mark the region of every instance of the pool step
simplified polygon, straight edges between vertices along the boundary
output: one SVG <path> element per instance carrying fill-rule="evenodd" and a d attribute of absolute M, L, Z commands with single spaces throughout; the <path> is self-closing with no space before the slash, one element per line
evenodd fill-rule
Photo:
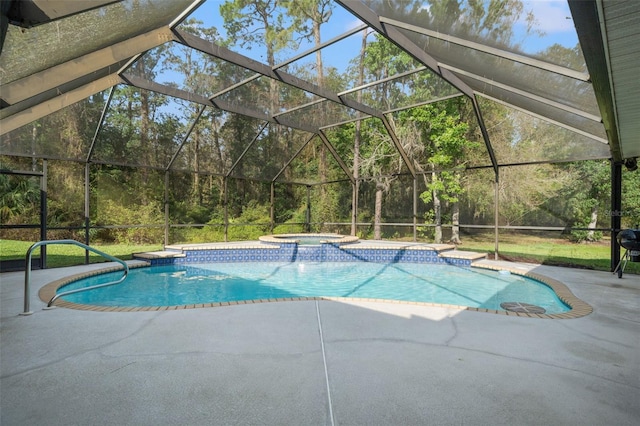
<path fill-rule="evenodd" d="M 471 260 L 472 262 L 488 258 L 486 253 L 481 253 L 468 251 L 456 250 L 451 250 L 449 251 L 444 251 L 439 253 L 439 257 L 450 259 L 460 259 Z"/>
<path fill-rule="evenodd" d="M 134 259 L 144 259 L 148 260 L 155 259 L 180 258 L 186 257 L 186 255 L 180 251 L 170 250 L 166 250 L 162 251 L 158 251 L 139 253 L 134 253 L 133 256 Z"/>

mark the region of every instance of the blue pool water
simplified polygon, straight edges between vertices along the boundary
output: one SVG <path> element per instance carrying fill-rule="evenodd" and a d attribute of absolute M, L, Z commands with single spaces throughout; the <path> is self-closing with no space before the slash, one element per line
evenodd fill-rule
<path fill-rule="evenodd" d="M 259 262 L 250 264 L 218 263 L 189 266 L 172 265 L 133 269 L 126 280 L 121 284 L 69 295 L 62 298 L 70 302 L 106 306 L 135 307 L 186 305 L 190 304 L 280 298 L 326 296 L 382 299 L 438 303 L 501 310 L 500 302 L 522 302 L 544 307 L 549 314 L 565 312 L 569 309 L 550 288 L 534 280 L 516 275 L 447 265 L 401 264 L 386 264 L 362 262 L 275 263 Z M 121 275 L 121 271 L 87 278 L 60 287 L 59 292 L 110 281 Z"/>

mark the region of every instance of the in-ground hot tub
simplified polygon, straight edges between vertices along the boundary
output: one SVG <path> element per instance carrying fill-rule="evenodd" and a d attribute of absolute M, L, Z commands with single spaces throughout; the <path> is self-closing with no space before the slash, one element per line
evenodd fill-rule
<path fill-rule="evenodd" d="M 348 236 L 330 233 L 320 233 L 318 234 L 280 234 L 263 236 L 259 237 L 259 240 L 264 243 L 272 244 L 291 243 L 295 243 L 299 245 L 318 245 L 328 243 L 341 245 L 343 244 L 356 243 L 359 239 L 355 236 Z"/>

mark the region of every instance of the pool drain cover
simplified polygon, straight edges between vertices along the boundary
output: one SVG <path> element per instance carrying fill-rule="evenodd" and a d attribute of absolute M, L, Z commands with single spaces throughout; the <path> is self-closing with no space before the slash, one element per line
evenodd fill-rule
<path fill-rule="evenodd" d="M 508 311 L 523 313 L 542 314 L 547 311 L 542 307 L 530 304 L 518 302 L 504 302 L 499 305 L 503 308 Z"/>

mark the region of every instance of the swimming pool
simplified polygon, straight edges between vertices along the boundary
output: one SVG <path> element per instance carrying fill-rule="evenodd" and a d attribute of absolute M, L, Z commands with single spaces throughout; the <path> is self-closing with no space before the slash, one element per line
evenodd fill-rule
<path fill-rule="evenodd" d="M 62 300 L 77 304 L 125 307 L 175 306 L 245 301 L 289 300 L 298 298 L 333 297 L 443 304 L 500 311 L 502 302 L 516 302 L 536 305 L 545 309 L 548 314 L 568 312 L 570 308 L 547 286 L 535 280 L 514 274 L 506 274 L 488 270 L 442 264 L 430 265 L 407 263 L 333 262 L 258 262 L 249 264 L 219 263 L 191 265 L 165 265 L 134 269 L 123 284 L 63 296 Z M 118 272 L 84 278 L 59 288 L 58 292 L 89 286 L 113 280 Z"/>

